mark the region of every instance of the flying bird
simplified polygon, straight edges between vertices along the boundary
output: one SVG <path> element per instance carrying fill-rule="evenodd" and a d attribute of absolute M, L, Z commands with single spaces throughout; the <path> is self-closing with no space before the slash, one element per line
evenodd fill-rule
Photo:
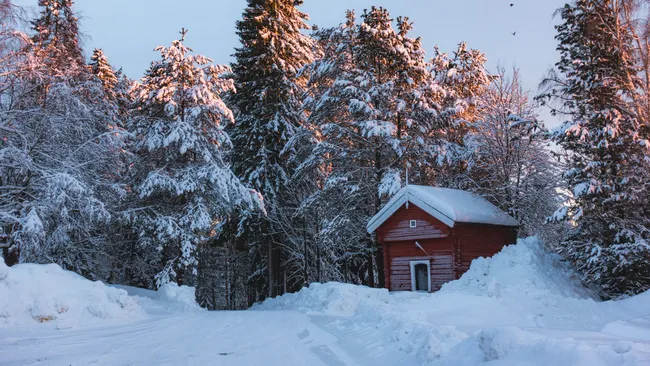
<path fill-rule="evenodd" d="M 517 31 L 516 33 L 516 31 L 511 34 L 514 36 L 516 36 Z"/>

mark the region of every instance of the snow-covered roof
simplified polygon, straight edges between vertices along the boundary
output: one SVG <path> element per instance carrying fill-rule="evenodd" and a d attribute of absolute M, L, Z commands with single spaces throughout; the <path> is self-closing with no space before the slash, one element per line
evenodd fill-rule
<path fill-rule="evenodd" d="M 427 186 L 407 185 L 398 192 L 369 222 L 367 226 L 367 232 L 372 233 L 395 213 L 405 202 L 410 202 L 450 227 L 454 227 L 455 223 L 475 223 L 505 226 L 518 226 L 519 222 L 483 198 L 470 192 L 460 190 Z"/>

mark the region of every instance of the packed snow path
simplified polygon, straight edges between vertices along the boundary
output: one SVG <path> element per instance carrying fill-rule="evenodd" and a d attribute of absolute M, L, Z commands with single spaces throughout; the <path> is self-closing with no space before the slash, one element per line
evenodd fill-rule
<path fill-rule="evenodd" d="M 36 329 L 19 331 L 0 329 L 0 365 L 152 365 L 358 365 L 340 347 L 336 338 L 312 323 L 307 315 L 296 312 L 202 312 L 198 311 L 162 317 L 126 326 L 64 331 Z"/>

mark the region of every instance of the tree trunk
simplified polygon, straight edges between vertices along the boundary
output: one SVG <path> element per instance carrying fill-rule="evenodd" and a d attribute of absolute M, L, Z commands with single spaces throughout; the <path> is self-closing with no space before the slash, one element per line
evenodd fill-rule
<path fill-rule="evenodd" d="M 385 271 L 384 264 L 384 257 L 383 248 L 376 240 L 375 242 L 376 252 L 375 256 L 377 265 L 378 279 L 378 287 L 381 288 L 386 288 L 385 278 L 384 275 Z"/>
<path fill-rule="evenodd" d="M 368 266 L 368 286 L 371 287 L 375 287 L 374 274 L 374 248 L 374 242 L 373 240 L 369 240 L 369 245 Z"/>
<path fill-rule="evenodd" d="M 268 264 L 268 297 L 272 298 L 276 297 L 277 293 L 277 285 L 275 276 L 274 259 L 274 247 L 272 237 L 268 243 L 268 261 L 267 266 Z"/>

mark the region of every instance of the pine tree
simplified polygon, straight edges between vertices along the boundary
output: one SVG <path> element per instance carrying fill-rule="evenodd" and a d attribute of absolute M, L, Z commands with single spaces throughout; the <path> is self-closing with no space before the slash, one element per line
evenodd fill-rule
<path fill-rule="evenodd" d="M 585 282 L 599 284 L 604 297 L 610 297 L 641 292 L 650 288 L 650 251 L 647 243 L 650 238 L 648 195 L 649 179 L 646 173 L 650 142 L 632 102 L 639 86 L 638 72 L 631 48 L 632 37 L 627 29 L 620 24 L 616 0 L 578 0 L 561 9 L 562 23 L 556 27 L 561 58 L 547 84 L 548 92 L 540 97 L 544 101 L 557 100 L 556 111 L 567 114 L 571 118 L 553 132 L 553 140 L 568 153 L 567 170 L 563 173 L 573 194 L 573 203 L 560 209 L 553 218 L 571 220 L 576 224 L 570 234 L 561 244 L 561 252 L 583 272 Z"/>
<path fill-rule="evenodd" d="M 64 74 L 68 75 L 85 71 L 85 62 L 79 39 L 78 19 L 72 8 L 74 0 L 39 0 L 40 16 L 31 23 L 35 34 L 32 39 L 35 50 L 45 62 L 46 72 L 51 76 L 56 76 Z"/>
<path fill-rule="evenodd" d="M 257 258 L 255 272 L 260 276 L 262 267 L 268 269 L 267 294 L 274 297 L 279 291 L 280 275 L 277 271 L 281 259 L 275 244 L 282 241 L 281 237 L 270 235 L 270 226 L 276 211 L 283 205 L 281 195 L 292 173 L 285 155 L 285 146 L 303 123 L 304 118 L 301 105 L 302 83 L 297 74 L 304 65 L 312 61 L 312 40 L 301 32 L 309 27 L 305 24 L 307 16 L 296 8 L 303 3 L 299 0 L 248 0 L 248 5 L 243 14 L 243 19 L 237 22 L 236 28 L 242 46 L 236 50 L 233 67 L 233 77 L 237 93 L 232 95 L 230 101 L 236 113 L 236 123 L 230 132 L 234 144 L 233 169 L 243 182 L 263 194 L 266 210 L 270 219 L 259 217 L 243 217 L 245 230 L 240 235 L 248 235 L 250 243 L 255 243 L 253 250 Z"/>
<path fill-rule="evenodd" d="M 113 68 L 109 63 L 102 49 L 95 48 L 93 52 L 89 66 L 93 75 L 99 79 L 104 87 L 105 93 L 109 98 L 114 99 L 116 98 L 116 88 L 118 81 L 116 74 Z"/>
<path fill-rule="evenodd" d="M 134 82 L 125 75 L 121 68 L 116 71 L 111 65 L 104 53 L 102 49 L 95 49 L 91 57 L 91 61 L 89 64 L 90 71 L 102 84 L 104 89 L 104 93 L 108 100 L 116 109 L 116 114 L 118 118 L 118 123 L 121 128 L 124 127 L 123 122 L 129 118 L 129 113 L 133 103 L 131 92 Z"/>
<path fill-rule="evenodd" d="M 468 188 L 462 184 L 466 181 L 468 165 L 472 154 L 472 147 L 466 145 L 466 138 L 470 132 L 474 131 L 474 123 L 478 119 L 477 108 L 478 99 L 488 90 L 491 78 L 485 67 L 487 60 L 484 54 L 477 50 L 468 48 L 465 42 L 461 42 L 452 57 L 436 48 L 431 67 L 437 86 L 441 89 L 439 102 L 442 110 L 425 138 L 429 149 L 425 152 L 428 157 L 427 167 L 423 179 L 429 184 L 462 189 Z"/>
<path fill-rule="evenodd" d="M 229 70 L 226 66 L 211 66 L 211 60 L 201 55 L 191 54 L 192 50 L 184 45 L 185 31 L 182 38 L 173 42 L 171 46 L 155 48 L 161 53 L 161 59 L 153 62 L 135 92 L 136 111 L 129 127 L 135 136 L 133 150 L 136 155 L 131 184 L 135 196 L 130 213 L 134 230 L 138 237 L 138 247 L 158 252 L 162 261 L 156 272 L 156 287 L 171 281 L 192 285 L 195 281 L 200 249 L 216 236 L 217 225 L 238 209 L 254 209 L 257 195 L 239 183 L 224 159 L 225 151 L 232 145 L 223 125 L 233 120 L 233 115 L 221 99 L 222 94 L 233 90 L 233 81 L 221 76 Z"/>

